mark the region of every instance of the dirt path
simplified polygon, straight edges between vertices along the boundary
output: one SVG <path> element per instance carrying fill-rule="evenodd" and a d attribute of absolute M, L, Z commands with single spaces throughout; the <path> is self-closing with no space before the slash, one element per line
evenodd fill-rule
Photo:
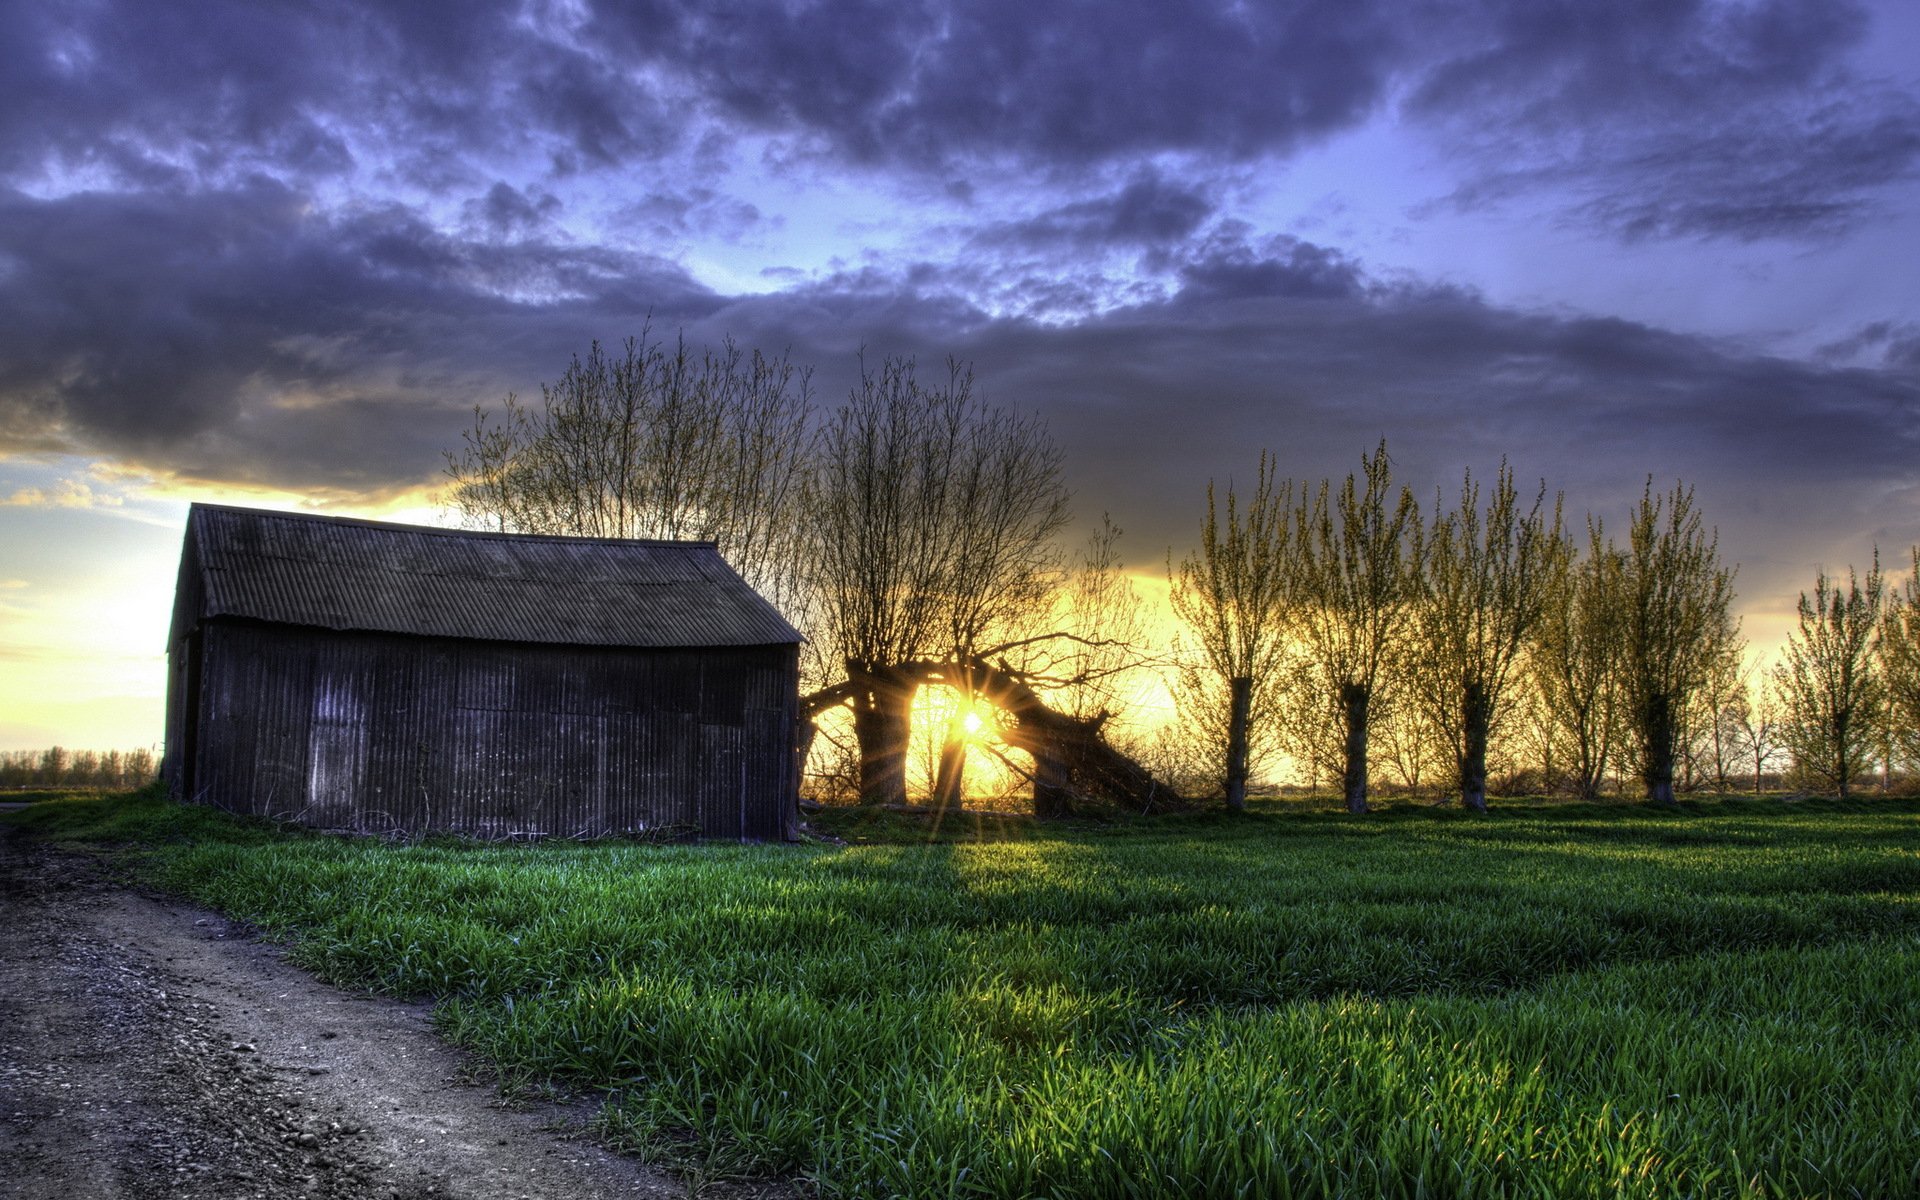
<path fill-rule="evenodd" d="M 28 1200 L 86 1200 L 93 1197 L 367 1197 L 448 1200 L 689 1196 L 689 1184 L 597 1147 L 577 1134 L 585 1109 L 509 1110 L 430 1029 L 425 1008 L 359 996 L 322 985 L 216 915 L 114 887 L 93 861 L 24 844 L 10 825 L 0 825 L 0 1195 Z M 729 1186 L 702 1195 L 751 1195 Z"/>

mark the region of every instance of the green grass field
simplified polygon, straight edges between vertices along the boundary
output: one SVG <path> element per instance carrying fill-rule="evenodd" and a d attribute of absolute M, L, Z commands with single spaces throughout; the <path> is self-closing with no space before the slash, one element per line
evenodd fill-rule
<path fill-rule="evenodd" d="M 1277 811 L 1069 829 L 1006 825 L 1010 840 L 814 847 L 394 844 L 283 834 L 142 798 L 44 803 L 11 818 L 61 837 L 141 844 L 140 866 L 161 884 L 287 938 L 297 960 L 337 982 L 437 1000 L 445 1033 L 497 1065 L 508 1083 L 608 1089 L 604 1125 L 614 1139 L 708 1172 L 798 1174 L 830 1196 L 1920 1196 L 1920 802 L 1719 801 L 1659 813 L 1632 806 L 1508 808 L 1485 818 L 1409 807 L 1365 818 Z M 858 816 L 842 826 L 851 837 L 890 830 Z"/>

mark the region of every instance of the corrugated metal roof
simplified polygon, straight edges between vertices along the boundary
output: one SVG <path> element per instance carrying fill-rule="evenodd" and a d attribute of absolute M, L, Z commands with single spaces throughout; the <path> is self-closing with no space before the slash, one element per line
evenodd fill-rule
<path fill-rule="evenodd" d="M 204 586 L 199 617 L 234 616 L 315 627 L 538 643 L 646 647 L 693 647 L 792 644 L 803 638 L 724 561 L 713 543 L 553 537 L 405 526 L 362 520 L 195 504 L 187 524 Z"/>

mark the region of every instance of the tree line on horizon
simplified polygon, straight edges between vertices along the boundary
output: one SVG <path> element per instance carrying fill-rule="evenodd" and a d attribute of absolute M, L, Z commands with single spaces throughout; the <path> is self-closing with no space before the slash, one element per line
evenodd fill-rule
<path fill-rule="evenodd" d="M 926 792 L 937 805 L 957 804 L 966 791 L 967 719 L 987 710 L 1004 745 L 1027 752 L 1036 812 L 1055 816 L 1091 802 L 1153 805 L 1173 784 L 1243 803 L 1249 778 L 1284 757 L 1364 811 L 1379 760 L 1411 791 L 1445 777 L 1468 807 L 1485 809 L 1490 771 L 1591 797 L 1629 764 L 1643 792 L 1660 803 L 1705 773 L 1724 783 L 1740 757 L 1759 770 L 1785 749 L 1803 774 L 1846 788 L 1874 745 L 1895 762 L 1890 730 L 1919 728 L 1920 557 L 1903 593 L 1873 572 L 1844 595 L 1822 574 L 1768 691 L 1754 697 L 1732 604 L 1734 578 L 1685 485 L 1645 490 L 1618 542 L 1595 516 L 1576 537 L 1544 483 L 1524 499 L 1504 461 L 1489 488 L 1467 472 L 1456 502 L 1422 507 L 1393 477 L 1384 441 L 1343 482 L 1282 480 L 1264 453 L 1249 491 L 1209 484 L 1198 549 L 1166 566 L 1181 633 L 1160 645 L 1117 551 L 1121 531 L 1107 519 L 1081 547 L 1064 543 L 1070 513 L 1061 452 L 1041 420 L 984 402 L 969 367 L 954 361 L 929 379 L 911 358 L 864 362 L 845 402 L 824 413 L 814 405 L 810 371 L 782 355 L 661 343 L 646 329 L 611 352 L 596 342 L 530 405 L 509 394 L 496 410 L 481 406 L 447 461 L 450 505 L 467 525 L 530 533 L 709 540 L 806 635 L 802 678 L 814 789 L 873 803 L 906 803 L 915 696 L 939 688 L 955 695 Z M 1180 721 L 1158 737 L 1127 724 L 1128 681 L 1146 672 L 1168 679 Z M 1850 680 L 1845 701 L 1831 701 L 1835 670 Z"/>
<path fill-rule="evenodd" d="M 123 751 L 70 750 L 57 745 L 45 748 L 0 751 L 0 789 L 47 788 L 127 789 L 145 785 L 157 776 L 157 762 L 152 750 L 145 748 Z"/>

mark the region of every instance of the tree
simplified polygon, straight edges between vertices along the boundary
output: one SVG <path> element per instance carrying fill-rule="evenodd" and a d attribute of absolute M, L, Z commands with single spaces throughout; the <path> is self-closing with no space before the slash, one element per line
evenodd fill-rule
<path fill-rule="evenodd" d="M 1083 544 L 1062 587 L 1056 592 L 1054 627 L 1068 636 L 1048 645 L 1046 660 L 1029 668 L 1062 681 L 1053 695 L 1055 709 L 1082 720 L 1105 719 L 1123 714 L 1128 704 L 1127 685 L 1149 660 L 1149 621 L 1144 601 L 1126 571 L 1117 546 L 1124 531 L 1104 512 L 1101 523 Z"/>
<path fill-rule="evenodd" d="M 1407 678 L 1382 689 L 1382 693 L 1399 699 L 1373 711 L 1369 759 L 1383 768 L 1394 783 L 1409 797 L 1436 793 L 1450 783 L 1449 774 L 1456 765 L 1447 750 L 1450 740 L 1445 729 L 1436 727 L 1433 714 L 1425 704 L 1417 703 L 1419 681 Z M 1418 652 L 1409 646 L 1411 653 L 1390 655 L 1389 667 L 1417 660 Z"/>
<path fill-rule="evenodd" d="M 1572 788 L 1581 799 L 1596 799 L 1616 752 L 1622 723 L 1618 663 L 1622 638 L 1620 595 L 1621 556 L 1606 540 L 1601 522 L 1588 519 L 1588 553 L 1576 563 L 1570 542 L 1557 542 L 1546 569 L 1548 599 L 1529 654 L 1541 721 L 1544 754 L 1563 751 Z M 1551 786 L 1555 770 L 1543 764 L 1544 786 Z"/>
<path fill-rule="evenodd" d="M 143 747 L 127 753 L 124 762 L 127 781 L 137 787 L 153 781 L 158 771 L 151 750 Z"/>
<path fill-rule="evenodd" d="M 1409 615 L 1417 579 L 1419 519 L 1415 497 L 1404 487 L 1394 496 L 1387 445 L 1383 440 L 1372 455 L 1363 455 L 1361 473 L 1348 476 L 1336 496 L 1325 481 L 1310 503 L 1303 497 L 1295 516 L 1296 560 L 1299 566 L 1295 625 L 1322 694 L 1337 697 L 1342 730 L 1342 789 L 1350 813 L 1368 811 L 1367 746 L 1376 692 L 1385 677 L 1386 662 Z"/>
<path fill-rule="evenodd" d="M 1912 570 L 1905 580 L 1886 596 L 1880 636 L 1880 667 L 1885 684 L 1892 757 L 1896 755 L 1911 763 L 1920 761 L 1920 545 L 1912 548 Z"/>
<path fill-rule="evenodd" d="M 1789 637 L 1773 675 L 1785 716 L 1783 735 L 1797 768 L 1847 797 L 1851 783 L 1869 764 L 1877 734 L 1876 724 L 1885 692 L 1875 648 L 1882 615 L 1884 584 L 1877 553 L 1863 585 L 1851 566 L 1844 591 L 1823 570 L 1817 573 L 1813 595 L 1802 592 L 1797 603 L 1798 627 Z"/>
<path fill-rule="evenodd" d="M 1414 690 L 1433 725 L 1447 734 L 1463 807 L 1485 812 L 1489 739 L 1505 714 L 1505 702 L 1529 642 L 1546 609 L 1564 531 L 1558 499 L 1549 515 L 1544 480 L 1529 509 L 1521 511 L 1511 468 L 1503 460 L 1483 513 L 1479 486 L 1467 472 L 1456 509 L 1436 512 L 1426 538 L 1413 625 L 1420 650 L 1412 676 Z"/>
<path fill-rule="evenodd" d="M 1008 629 L 1043 601 L 1060 561 L 1054 538 L 1068 518 L 1060 455 L 1041 421 L 986 405 L 974 395 L 972 372 L 951 361 L 944 384 L 922 385 L 912 359 L 887 359 L 876 372 L 862 369 L 858 385 L 824 431 L 804 495 L 809 529 L 808 578 L 818 611 L 818 634 L 848 673 L 843 697 L 851 709 L 859 757 L 859 794 L 863 803 L 903 803 L 912 697 L 922 678 L 906 666 L 933 658 L 951 665 L 942 680 L 971 699 L 979 684 L 969 677 L 989 631 Z"/>
<path fill-rule="evenodd" d="M 72 754 L 64 748 L 56 745 L 42 752 L 39 764 L 37 781 L 48 786 L 58 786 L 66 782 L 72 761 Z"/>
<path fill-rule="evenodd" d="M 1743 646 L 1736 644 L 1728 647 L 1710 667 L 1693 708 L 1698 715 L 1690 742 L 1694 748 L 1690 755 L 1709 766 L 1715 790 L 1728 791 L 1729 777 L 1738 759 L 1743 758 L 1740 725 L 1749 712 L 1747 670 L 1744 665 Z"/>
<path fill-rule="evenodd" d="M 670 350 L 644 331 L 613 356 L 594 341 L 585 360 L 575 355 L 556 385 L 543 385 L 540 409 L 528 409 L 509 393 L 497 414 L 479 406 L 460 451 L 447 453 L 451 505 L 467 525 L 516 532 L 603 537 L 714 540 L 731 565 L 797 624 L 804 624 L 804 592 L 798 550 L 805 515 L 798 495 L 809 454 L 811 427 L 810 373 L 781 356 L 746 355 L 730 341 L 697 355 L 681 340 Z"/>
<path fill-rule="evenodd" d="M 97 751 L 82 749 L 73 752 L 68 774 L 68 783 L 85 786 L 99 786 L 102 782 L 100 770 L 100 756 Z"/>
<path fill-rule="evenodd" d="M 1693 503 L 1693 489 L 1677 484 L 1669 494 L 1655 495 L 1649 476 L 1642 500 L 1630 516 L 1628 545 L 1620 560 L 1621 644 L 1620 667 L 1646 798 L 1655 803 L 1674 804 L 1674 767 L 1682 714 L 1692 692 L 1703 684 L 1712 665 L 1738 635 L 1731 611 L 1734 569 L 1720 565 L 1716 534 L 1708 534 Z"/>
<path fill-rule="evenodd" d="M 1126 572 L 1117 546 L 1123 531 L 1104 513 L 1100 524 L 1074 554 L 1072 564 L 1042 606 L 1046 619 L 1035 628 L 1046 631 L 1030 638 L 1020 637 L 1003 650 L 1008 666 L 1045 691 L 1046 702 L 1056 712 L 1099 729 L 1111 737 L 1116 719 L 1123 719 L 1128 703 L 1127 684 L 1147 660 L 1147 618 L 1142 600 Z M 966 752 L 976 724 L 988 721 L 998 734 L 1001 723 L 981 713 L 971 701 L 966 673 L 962 670 L 940 748 L 933 789 L 936 803 L 943 807 L 958 804 L 964 792 Z M 1023 632 L 1003 621 L 1009 635 Z"/>
<path fill-rule="evenodd" d="M 1730 743 L 1746 763 L 1752 766 L 1752 790 L 1756 795 L 1760 792 L 1766 767 L 1779 753 L 1780 720 L 1773 699 L 1763 692 L 1757 694 L 1743 681 L 1742 687 L 1723 709 L 1723 718 L 1730 727 Z"/>
<path fill-rule="evenodd" d="M 1172 607 L 1198 644 L 1204 671 L 1185 681 L 1184 692 L 1190 703 L 1203 696 L 1226 700 L 1225 720 L 1212 719 L 1224 729 L 1226 805 L 1236 811 L 1244 809 L 1249 764 L 1250 728 L 1257 714 L 1256 700 L 1267 701 L 1284 651 L 1284 625 L 1293 570 L 1291 525 L 1292 481 L 1276 481 L 1274 460 L 1264 451 L 1259 458 L 1253 489 L 1242 510 L 1240 495 L 1229 481 L 1223 522 L 1218 509 L 1214 482 L 1209 481 L 1200 548 L 1169 569 Z"/>

